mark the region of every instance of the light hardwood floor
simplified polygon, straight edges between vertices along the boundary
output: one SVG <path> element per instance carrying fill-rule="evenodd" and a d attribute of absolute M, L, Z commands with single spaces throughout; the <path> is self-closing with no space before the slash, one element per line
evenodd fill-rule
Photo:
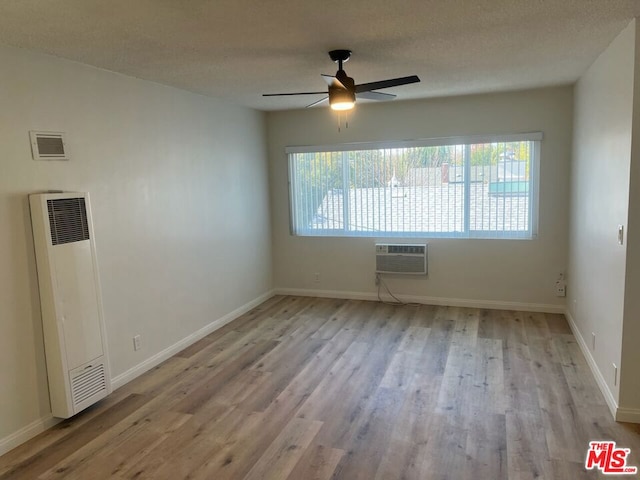
<path fill-rule="evenodd" d="M 562 479 L 599 478 L 583 467 L 589 440 L 611 439 L 632 450 L 629 465 L 640 465 L 640 431 L 636 425 L 614 423 L 565 319 L 560 315 L 430 306 L 391 306 L 373 302 L 291 297 L 275 297 L 118 390 L 95 407 L 63 423 L 0 458 L 0 479 L 250 479 L 317 480 L 326 479 Z"/>

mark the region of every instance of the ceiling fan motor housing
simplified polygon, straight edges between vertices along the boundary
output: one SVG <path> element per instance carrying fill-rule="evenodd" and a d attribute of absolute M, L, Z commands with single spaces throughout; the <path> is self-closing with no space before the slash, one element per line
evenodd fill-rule
<path fill-rule="evenodd" d="M 353 78 L 348 76 L 344 70 L 338 70 L 335 76 L 344 86 L 347 90 L 351 91 L 355 91 L 355 83 Z"/>
<path fill-rule="evenodd" d="M 355 103 L 356 98 L 353 89 L 346 89 L 338 87 L 329 87 L 329 101 L 331 105 L 338 103 Z"/>
<path fill-rule="evenodd" d="M 345 107 L 350 104 L 352 107 L 356 100 L 355 89 L 355 83 L 353 78 L 348 76 L 345 71 L 340 68 L 336 73 L 335 77 L 342 86 L 329 85 L 329 102 L 335 109 L 337 105 L 344 105 Z M 342 66 L 342 60 L 340 60 L 340 67 Z M 337 51 L 340 52 L 346 52 L 351 53 L 348 51 Z"/>

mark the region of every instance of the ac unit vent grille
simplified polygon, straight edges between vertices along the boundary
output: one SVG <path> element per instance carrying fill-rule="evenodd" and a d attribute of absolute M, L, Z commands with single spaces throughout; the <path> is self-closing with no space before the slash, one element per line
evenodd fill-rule
<path fill-rule="evenodd" d="M 104 367 L 103 363 L 98 365 L 88 367 L 83 371 L 72 379 L 72 390 L 73 402 L 75 406 L 80 404 L 95 395 L 101 392 L 106 392 L 106 381 Z"/>
<path fill-rule="evenodd" d="M 47 200 L 50 227 L 52 244 L 55 245 L 82 241 L 90 239 L 88 225 L 86 207 L 84 198 L 71 198 L 69 199 L 59 199 Z"/>
<path fill-rule="evenodd" d="M 393 245 L 389 244 L 387 247 L 387 252 L 385 253 L 392 254 L 418 254 L 422 255 L 425 253 L 426 245 L 406 245 L 401 244 Z"/>
<path fill-rule="evenodd" d="M 404 273 L 425 274 L 425 265 L 424 258 L 420 258 L 403 256 L 377 256 L 376 261 L 376 271 L 382 273 Z"/>

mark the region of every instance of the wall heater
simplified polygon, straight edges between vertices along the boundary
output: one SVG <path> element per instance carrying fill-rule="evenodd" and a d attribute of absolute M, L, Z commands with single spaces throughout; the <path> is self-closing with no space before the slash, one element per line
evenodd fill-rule
<path fill-rule="evenodd" d="M 52 412 L 55 417 L 67 418 L 76 414 L 111 393 L 111 386 L 94 239 L 89 197 L 88 193 L 49 193 L 29 195 L 38 275 L 49 389 Z"/>
<path fill-rule="evenodd" d="M 376 273 L 426 275 L 427 273 L 427 244 L 376 244 Z"/>

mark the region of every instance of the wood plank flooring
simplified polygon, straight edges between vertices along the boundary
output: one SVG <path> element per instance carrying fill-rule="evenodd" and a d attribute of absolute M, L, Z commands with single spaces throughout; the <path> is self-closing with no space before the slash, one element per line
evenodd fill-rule
<path fill-rule="evenodd" d="M 95 406 L 0 457 L 0 480 L 11 479 L 259 479 L 287 480 L 488 479 L 562 479 L 599 478 L 583 466 L 589 441 L 610 439 L 632 450 L 629 465 L 640 465 L 640 429 L 635 425 L 614 422 L 564 317 L 559 315 L 434 306 L 394 306 L 373 302 L 277 296 L 210 335 L 120 389 Z"/>

